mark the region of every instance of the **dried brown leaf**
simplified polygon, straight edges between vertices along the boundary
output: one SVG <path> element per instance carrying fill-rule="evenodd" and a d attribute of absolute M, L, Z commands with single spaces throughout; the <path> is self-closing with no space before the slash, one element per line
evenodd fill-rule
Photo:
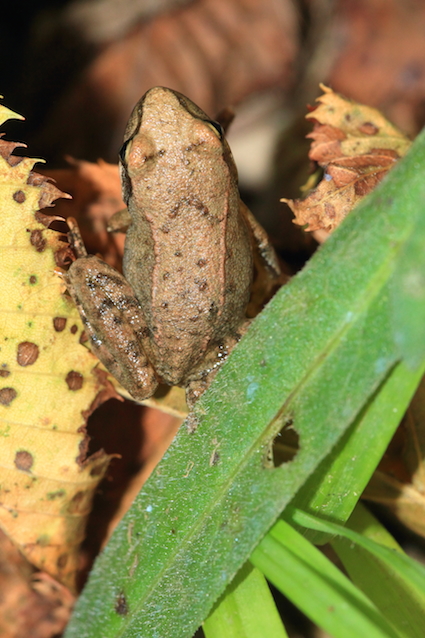
<path fill-rule="evenodd" d="M 44 118 L 46 126 L 39 134 L 44 146 L 60 161 L 64 149 L 73 155 L 94 160 L 100 156 L 112 161 L 116 157 L 129 114 L 134 105 L 149 88 L 157 85 L 168 86 L 185 94 L 213 117 L 222 108 L 235 104 L 253 92 L 277 86 L 288 86 L 293 80 L 294 62 L 298 47 L 298 19 L 295 5 L 292 1 L 278 2 L 271 0 L 200 0 L 158 15 L 151 20 L 132 21 L 129 30 L 116 39 L 109 39 L 98 47 L 95 55 L 79 78 L 75 79 L 58 99 L 54 101 L 49 116 Z"/>
<path fill-rule="evenodd" d="M 125 236 L 120 233 L 109 234 L 106 229 L 108 222 L 112 215 L 125 207 L 122 197 L 118 165 L 106 163 L 102 159 L 94 163 L 67 157 L 70 168 L 55 170 L 45 169 L 45 173 L 54 179 L 61 188 L 72 194 L 72 201 L 59 201 L 56 205 L 56 211 L 64 217 L 72 216 L 78 221 L 88 252 L 95 254 L 99 252 L 110 265 L 119 267 L 124 247 Z"/>
<path fill-rule="evenodd" d="M 325 94 L 318 98 L 319 106 L 305 117 L 314 121 L 314 130 L 307 136 L 313 140 L 309 154 L 310 159 L 318 163 L 325 170 L 321 183 L 303 199 L 292 200 L 284 199 L 295 215 L 294 223 L 305 227 L 305 230 L 330 232 L 335 229 L 361 199 L 375 188 L 398 159 L 406 152 L 411 142 L 377 110 L 348 100 L 322 85 Z"/>

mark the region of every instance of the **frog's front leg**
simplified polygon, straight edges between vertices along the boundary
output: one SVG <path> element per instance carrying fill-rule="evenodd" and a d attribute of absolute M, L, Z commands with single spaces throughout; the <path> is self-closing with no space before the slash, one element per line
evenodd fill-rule
<path fill-rule="evenodd" d="M 154 371 L 145 354 L 142 343 L 148 335 L 143 313 L 130 285 L 121 274 L 96 256 L 80 257 L 72 264 L 67 274 L 68 289 L 78 308 L 91 340 L 92 350 L 110 372 L 137 401 L 145 399 L 153 394 L 158 384 Z"/>
<path fill-rule="evenodd" d="M 252 235 L 255 251 L 261 259 L 263 266 L 267 271 L 270 279 L 278 279 L 281 274 L 281 271 L 278 259 L 267 233 L 260 224 L 246 205 L 240 199 L 240 212 L 245 219 L 250 229 Z"/>

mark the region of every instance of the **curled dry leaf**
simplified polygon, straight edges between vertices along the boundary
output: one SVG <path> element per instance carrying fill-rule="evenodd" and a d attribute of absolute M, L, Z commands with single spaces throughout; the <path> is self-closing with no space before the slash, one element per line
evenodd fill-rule
<path fill-rule="evenodd" d="M 311 191 L 305 199 L 290 200 L 281 199 L 289 205 L 295 216 L 294 223 L 304 226 L 307 231 L 325 231 L 330 232 L 335 229 L 360 200 L 378 184 L 399 158 L 405 154 L 411 142 L 377 110 L 351 101 L 321 85 L 324 94 L 318 98 L 319 105 L 305 117 L 314 121 L 314 129 L 308 136 L 313 140 L 308 157 L 319 164 L 324 170 L 323 178 L 316 188 Z"/>
<path fill-rule="evenodd" d="M 14 156 L 12 152 L 17 145 L 0 139 L 0 173 L 2 242 L 0 386 L 0 435 L 1 439 L 0 526 L 31 563 L 73 588 L 78 567 L 78 548 L 84 536 L 86 517 L 90 511 L 93 494 L 108 465 L 109 457 L 101 451 L 87 459 L 88 438 L 85 431 L 86 419 L 91 410 L 103 400 L 115 394 L 104 373 L 97 370 L 97 359 L 80 342 L 83 329 L 77 310 L 67 296 L 61 272 L 71 257 L 69 246 L 61 234 L 48 228 L 52 218 L 38 211 L 60 197 L 66 197 L 47 178 L 31 171 L 38 160 Z M 0 124 L 17 115 L 0 105 Z"/>

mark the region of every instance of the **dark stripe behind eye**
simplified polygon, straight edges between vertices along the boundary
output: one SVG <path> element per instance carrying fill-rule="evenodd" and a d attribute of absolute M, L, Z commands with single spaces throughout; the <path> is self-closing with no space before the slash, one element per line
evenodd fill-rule
<path fill-rule="evenodd" d="M 125 141 L 122 146 L 119 152 L 119 156 L 121 160 L 121 161 L 124 165 L 126 162 L 126 156 L 125 158 L 127 147 L 130 141 L 130 139 L 126 141 Z"/>
<path fill-rule="evenodd" d="M 222 126 L 217 122 L 213 120 L 207 120 L 208 123 L 215 128 L 219 135 L 219 136 L 221 140 L 224 136 L 224 131 Z"/>

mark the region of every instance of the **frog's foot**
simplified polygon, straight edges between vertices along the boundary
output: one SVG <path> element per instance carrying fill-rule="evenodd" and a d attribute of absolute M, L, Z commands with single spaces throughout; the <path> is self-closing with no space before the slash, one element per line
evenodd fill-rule
<path fill-rule="evenodd" d="M 130 214 L 126 208 L 116 212 L 112 215 L 108 222 L 107 228 L 108 232 L 114 233 L 119 232 L 125 233 L 128 229 L 132 222 Z"/>
<path fill-rule="evenodd" d="M 77 259 L 71 266 L 66 276 L 68 289 L 77 306 L 91 341 L 91 349 L 110 372 L 137 401 L 151 397 L 158 385 L 155 373 L 144 352 L 143 341 L 148 336 L 143 313 L 130 285 L 120 273 L 94 255 Z"/>
<path fill-rule="evenodd" d="M 240 340 L 247 330 L 251 322 L 250 320 L 246 320 L 239 328 L 237 333 L 233 335 L 224 341 L 210 348 L 205 358 L 198 367 L 190 376 L 186 382 L 186 401 L 190 411 L 196 402 L 208 388 L 219 370 L 227 358 L 230 353 Z"/>
<path fill-rule="evenodd" d="M 186 387 L 186 399 L 187 405 L 190 411 L 191 411 L 193 407 L 196 402 L 208 388 L 218 370 L 211 371 L 203 378 L 195 379 L 189 382 Z"/>

